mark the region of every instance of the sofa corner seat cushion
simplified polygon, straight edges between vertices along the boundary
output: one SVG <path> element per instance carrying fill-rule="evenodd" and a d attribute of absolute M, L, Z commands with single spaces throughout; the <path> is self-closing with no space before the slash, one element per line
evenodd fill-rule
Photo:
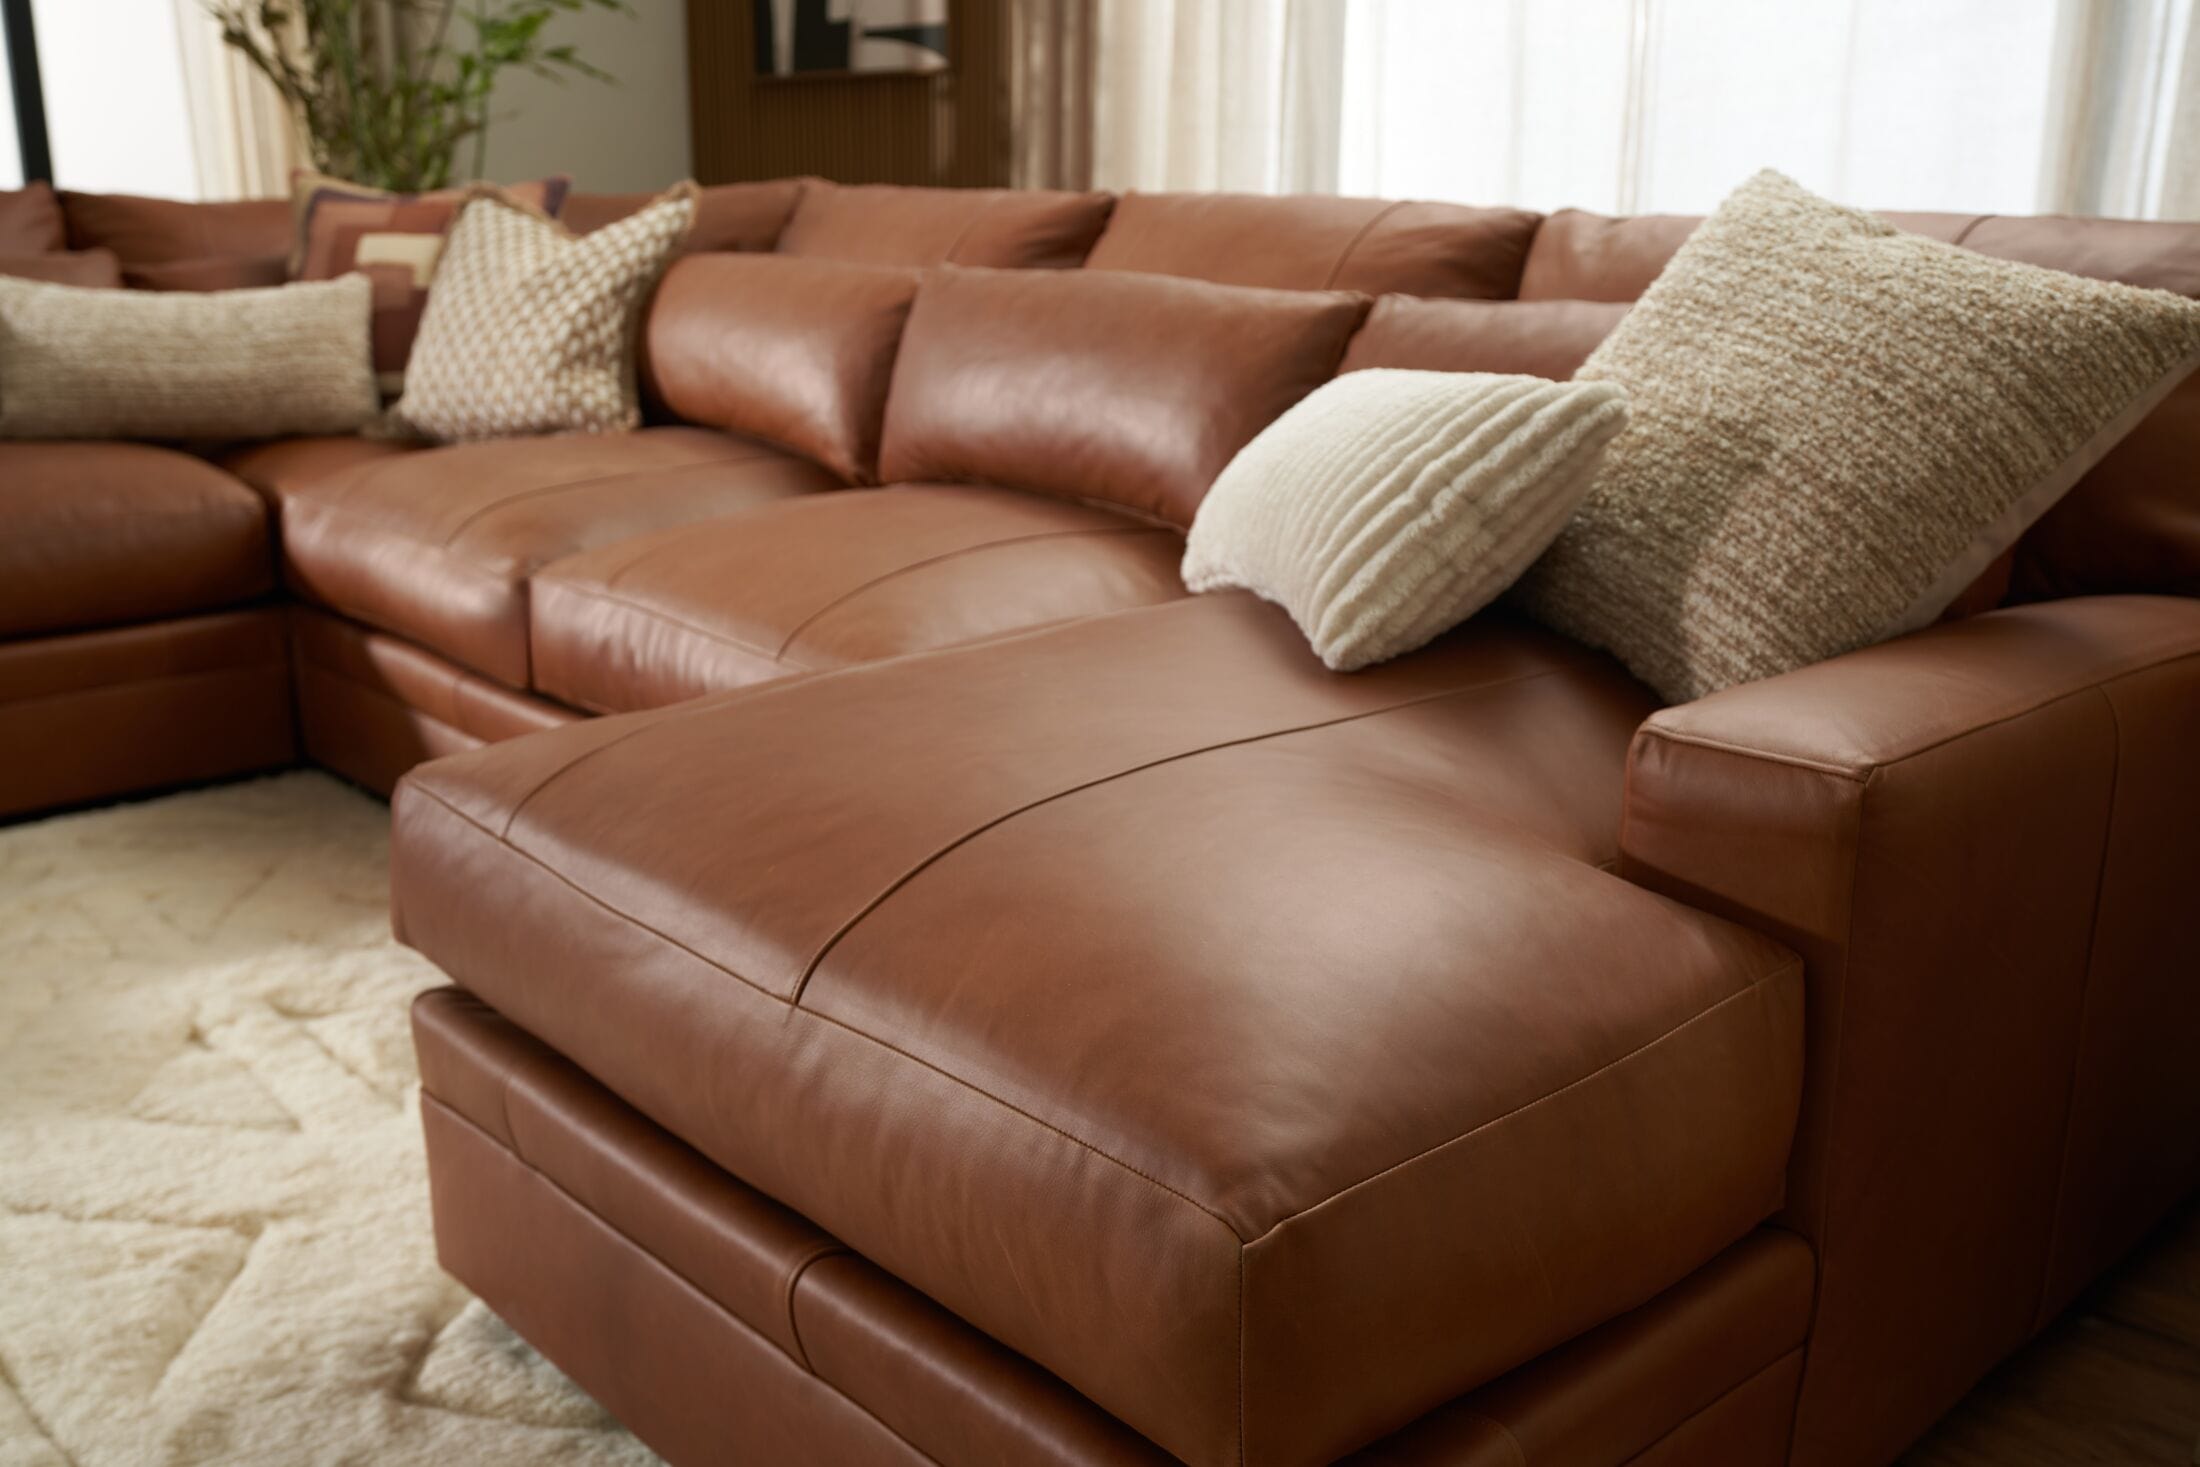
<path fill-rule="evenodd" d="M 292 491 L 282 502 L 284 581 L 305 599 L 414 641 L 516 690 L 528 687 L 527 580 L 537 568 L 564 556 L 664 527 L 701 521 L 767 500 L 836 486 L 824 469 L 753 442 L 702 428 L 659 427 L 621 435 L 580 435 L 505 440 L 414 451 L 362 462 Z"/>
<path fill-rule="evenodd" d="M 1244 194 L 1134 192 L 1123 196 L 1086 262 L 1088 268 L 1159 273 L 1228 284 L 1303 290 L 1335 289 L 1441 298 L 1507 299 L 1515 296 L 1540 216 L 1516 209 L 1310 195 L 1280 197 Z"/>
<path fill-rule="evenodd" d="M 776 247 L 779 253 L 882 265 L 927 266 L 946 264 L 1005 269 L 1074 268 L 1083 262 L 1109 216 L 1115 199 L 1108 193 L 1010 189 L 923 188 L 888 185 L 838 185 L 815 179 L 806 183 Z"/>
<path fill-rule="evenodd" d="M 629 539 L 548 565 L 531 581 L 530 634 L 535 687 L 546 695 L 599 712 L 629 712 L 798 673 L 883 660 L 1182 597 L 1178 567 L 1183 541 L 1177 531 L 1106 509 L 1008 490 L 968 485 L 899 485 L 775 501 L 725 519 Z"/>
<path fill-rule="evenodd" d="M 1651 700 L 1607 660 L 1500 617 L 1355 679 L 1325 673 L 1273 608 L 1232 595 L 1190 599 L 996 642 L 573 727 L 421 768 L 398 791 L 393 893 L 398 932 L 461 983 L 678 1136 L 1198 1467 L 1324 1463 L 1662 1290 L 1748 1232 L 1778 1204 L 1800 1082 L 1797 963 L 1774 945 L 1608 875 L 1625 745 Z"/>
<path fill-rule="evenodd" d="M 138 622 L 235 605 L 265 594 L 274 585 L 267 507 L 235 477 L 201 460 L 172 450 L 133 443 L 0 442 L 0 617 L 0 636 L 16 637 Z"/>
<path fill-rule="evenodd" d="M 1269 290 L 1129 273 L 939 270 L 926 276 L 904 332 L 888 402 L 880 471 L 883 483 L 962 479 L 1111 504 L 1188 528 L 1200 499 L 1232 456 L 1278 415 L 1333 376 L 1350 337 L 1367 313 L 1368 297 L 1342 292 Z"/>

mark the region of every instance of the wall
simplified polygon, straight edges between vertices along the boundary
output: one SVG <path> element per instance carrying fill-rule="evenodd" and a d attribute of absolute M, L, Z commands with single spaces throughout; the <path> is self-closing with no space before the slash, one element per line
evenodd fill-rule
<path fill-rule="evenodd" d="M 661 189 L 692 174 L 688 96 L 687 21 L 685 0 L 632 0 L 633 16 L 595 10 L 559 15 L 551 22 L 550 41 L 574 43 L 581 58 L 615 76 L 616 86 L 577 78 L 560 84 L 517 71 L 500 78 L 488 144 L 486 175 L 495 180 L 519 180 L 559 172 L 570 174 L 578 190 L 620 192 Z M 723 7 L 729 0 L 696 0 L 698 10 Z"/>
<path fill-rule="evenodd" d="M 953 64 L 946 72 L 928 75 L 756 79 L 751 0 L 694 0 L 689 16 L 689 66 L 694 108 L 695 175 L 704 183 L 807 174 L 843 181 L 996 187 L 1008 183 L 1011 156 L 1008 0 L 956 0 L 951 6 Z"/>

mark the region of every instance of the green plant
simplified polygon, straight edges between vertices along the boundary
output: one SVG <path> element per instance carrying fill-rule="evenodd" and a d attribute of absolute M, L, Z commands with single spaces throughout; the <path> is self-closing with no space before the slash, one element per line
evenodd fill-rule
<path fill-rule="evenodd" d="M 631 0 L 201 0 L 222 29 L 223 39 L 272 82 L 292 112 L 320 171 L 372 186 L 406 192 L 447 186 L 462 142 L 472 141 L 472 175 L 479 177 L 483 166 L 492 95 L 500 73 L 516 67 L 559 81 L 575 76 L 609 83 L 611 76 L 582 60 L 571 43 L 547 44 L 543 32 L 560 14 L 602 9 L 632 15 Z"/>

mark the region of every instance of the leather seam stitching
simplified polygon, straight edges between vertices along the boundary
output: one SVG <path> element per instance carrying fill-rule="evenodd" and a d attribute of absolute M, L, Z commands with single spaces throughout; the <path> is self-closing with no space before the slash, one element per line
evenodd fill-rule
<path fill-rule="evenodd" d="M 1792 955 L 1783 962 L 1748 981 L 1743 987 L 1575 1079 L 1409 1156 L 1276 1220 L 1267 1230 L 1247 1243 L 1248 1249 L 1265 1241 L 1289 1224 L 1385 1178 L 1571 1092 L 1640 1057 L 1692 1027 L 1715 1016 L 1737 1002 L 1760 994 L 1766 984 L 1802 970 L 1802 958 Z"/>
<path fill-rule="evenodd" d="M 1400 200 L 1391 202 L 1364 223 L 1353 235 L 1339 255 L 1322 284 L 1325 290 L 1338 288 L 1336 282 L 1342 276 L 1356 251 L 1384 220 L 1403 207 L 1409 201 Z"/>
<path fill-rule="evenodd" d="M 799 976 L 789 1002 L 799 1006 L 812 977 L 837 945 L 903 888 L 940 860 L 986 833 L 1045 805 L 1173 763 L 1209 754 L 1377 717 L 1457 697 L 1473 696 L 1555 675 L 1556 668 L 1420 696 L 1357 713 L 1279 728 L 1181 750 L 1050 791 L 978 824 L 920 858 L 843 923 L 825 940 Z"/>
<path fill-rule="evenodd" d="M 657 939 L 794 1012 L 832 1026 L 936 1074 L 1170 1194 L 1224 1226 L 1233 1239 L 1244 1242 L 1227 1220 L 1187 1195 L 1125 1161 L 986 1090 L 868 1032 L 824 1013 L 799 1007 L 750 978 L 706 956 L 653 927 L 609 905 L 527 851 L 505 839 L 417 782 L 412 789 L 485 837 L 492 840 L 616 920 Z"/>
<path fill-rule="evenodd" d="M 794 1344 L 794 1357 L 815 1375 L 815 1368 L 800 1334 L 795 1308 L 796 1290 L 802 1278 L 813 1265 L 827 1257 L 853 1253 L 846 1245 L 834 1241 L 816 1243 L 797 1260 L 782 1289 L 782 1305 L 790 1338 Z"/>
<path fill-rule="evenodd" d="M 558 592 L 592 598 L 638 615 L 657 619 L 688 632 L 736 649 L 752 653 L 760 659 L 775 662 L 783 660 L 780 654 L 728 633 L 699 625 L 678 615 L 638 602 L 609 589 L 607 582 L 602 586 L 591 586 L 561 579 L 556 582 Z"/>
<path fill-rule="evenodd" d="M 439 543 L 447 549 L 472 526 L 510 506 L 580 490 L 600 487 L 654 475 L 676 473 L 691 469 L 753 461 L 769 455 L 760 453 L 723 458 L 705 458 L 686 463 L 667 464 L 635 469 L 552 485 L 541 485 L 523 490 L 481 506 L 465 514 Z"/>
<path fill-rule="evenodd" d="M 796 640 L 819 620 L 835 610 L 896 579 L 940 564 L 1006 547 L 1061 539 L 1159 533 L 1157 526 L 1127 525 L 1043 531 L 963 546 L 892 568 L 836 595 L 801 620 L 785 637 L 774 657 L 785 658 Z"/>

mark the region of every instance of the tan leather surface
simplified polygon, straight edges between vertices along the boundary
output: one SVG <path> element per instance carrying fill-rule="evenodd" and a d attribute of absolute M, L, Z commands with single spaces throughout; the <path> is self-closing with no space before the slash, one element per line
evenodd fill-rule
<path fill-rule="evenodd" d="M 1442 301 L 1392 295 L 1379 298 L 1348 346 L 1339 373 L 1372 368 L 1525 374 L 1566 381 L 1626 313 L 1626 304 L 1562 300 L 1532 301 Z"/>
<path fill-rule="evenodd" d="M 780 253 L 886 265 L 929 266 L 943 264 L 999 268 L 1073 268 L 1084 261 L 1113 208 L 1114 196 L 1100 192 L 902 187 L 889 185 L 837 185 L 814 179 L 806 184 L 776 248 Z"/>
<path fill-rule="evenodd" d="M 0 817 L 288 764 L 296 757 L 281 613 L 274 608 L 257 608 L 121 628 L 0 642 Z"/>
<path fill-rule="evenodd" d="M 293 244 L 291 204 L 287 198 L 206 203 L 117 194 L 97 194 L 62 190 L 59 195 L 70 249 L 109 248 L 128 266 L 169 264 L 218 257 L 286 257 Z"/>
<path fill-rule="evenodd" d="M 931 1467 L 931 1461 L 651 1255 L 626 1240 L 459 1115 L 426 1094 L 422 1100 L 438 1257 L 447 1269 L 656 1451 L 673 1463 L 828 1463 L 841 1467 Z"/>
<path fill-rule="evenodd" d="M 365 463 L 294 491 L 283 503 L 284 580 L 299 595 L 360 621 L 398 633 L 512 688 L 528 686 L 526 582 L 535 569 L 558 558 L 659 528 L 698 522 L 760 502 L 829 487 L 837 482 L 824 470 L 765 445 L 700 428 L 662 427 L 621 435 L 514 439 L 438 448 Z"/>
<path fill-rule="evenodd" d="M 949 270 L 927 275 L 905 333 L 888 402 L 881 481 L 967 480 L 1112 503 L 1187 527 L 1200 500 L 1229 459 L 1264 426 L 1333 374 L 1369 303 L 1362 295 L 1261 290 L 1112 272 L 1049 273 Z"/>
<path fill-rule="evenodd" d="M 770 251 L 775 247 L 804 185 L 798 178 L 711 185 L 698 190 L 695 218 L 682 247 L 688 253 L 723 251 Z M 567 194 L 557 218 L 575 234 L 586 234 L 638 211 L 661 195 L 649 192 L 607 194 L 578 192 Z"/>
<path fill-rule="evenodd" d="M 104 249 L 71 251 L 56 249 L 37 253 L 12 253 L 0 251 L 0 276 L 87 288 L 119 288 L 123 282 L 119 263 L 112 251 Z"/>
<path fill-rule="evenodd" d="M 619 1240 L 654 1256 L 938 1462 L 1147 1465 L 1173 1460 L 1046 1374 L 714 1166 L 612 1097 L 576 1067 L 462 989 L 437 988 L 415 1003 L 414 1025 L 427 1093 L 612 1227 Z M 1761 1228 L 1653 1300 L 1481 1389 L 1444 1405 L 1349 1460 L 1358 1467 L 1617 1467 L 1680 1432 L 1692 1439 L 1747 1398 L 1760 1375 L 1785 1368 L 1786 1396 L 1772 1434 L 1759 1433 L 1751 1451 L 1695 1459 L 1728 1467 L 1781 1461 L 1794 1392 L 1794 1356 L 1810 1315 L 1811 1253 L 1791 1233 Z M 661 1335 L 652 1349 L 683 1349 L 679 1335 Z"/>
<path fill-rule="evenodd" d="M 1180 533 L 1101 508 L 975 485 L 900 485 L 777 501 L 710 522 L 628 540 L 546 566 L 531 582 L 531 651 L 536 689 L 570 704 L 600 712 L 632 711 L 805 671 L 881 660 L 1182 597 Z"/>
<path fill-rule="evenodd" d="M 667 1128 L 1194 1463 L 1323 1461 L 1647 1298 L 1717 1253 L 1775 1206 L 1798 1078 L 1796 966 L 1788 954 L 1605 875 L 1620 750 L 1648 700 L 1605 661 L 1494 617 L 1422 655 L 1349 679 L 1322 672 L 1282 615 L 1245 597 L 1217 595 L 564 731 L 418 770 L 398 793 L 394 902 L 402 937 Z"/>
<path fill-rule="evenodd" d="M 289 278 L 287 254 L 279 252 L 256 254 L 216 255 L 173 261 L 125 263 L 122 272 L 125 282 L 132 288 L 159 291 L 215 291 L 282 286 Z"/>
<path fill-rule="evenodd" d="M 20 189 L 0 190 L 0 253 L 13 256 L 47 253 L 67 248 L 66 230 L 58 199 L 49 184 L 31 181 Z"/>
<path fill-rule="evenodd" d="M 236 479 L 199 459 L 169 450 L 129 443 L 0 442 L 0 635 L 15 636 L 87 628 L 210 610 L 252 599 L 272 589 L 274 568 L 265 505 Z"/>
<path fill-rule="evenodd" d="M 722 254 L 681 260 L 668 270 L 657 290 L 644 325 L 642 371 L 657 401 L 679 418 L 768 441 L 815 461 L 849 483 L 875 482 L 880 434 L 895 355 L 920 276 L 914 268 L 859 265 L 832 260 Z"/>
<path fill-rule="evenodd" d="M 296 491 L 358 465 L 385 460 L 423 447 L 415 441 L 353 435 L 278 438 L 226 448 L 215 454 L 214 462 L 255 490 L 278 508 Z"/>
<path fill-rule="evenodd" d="M 1711 1463 L 1741 1467 L 1775 1467 L 1788 1460 L 1789 1439 L 1806 1352 L 1796 1350 L 1700 1412 L 1630 1462 L 1626 1467 L 1699 1467 Z"/>
<path fill-rule="evenodd" d="M 2173 599 L 2097 598 L 1993 612 L 1654 715 L 1638 739 L 1630 764 L 1623 875 L 1776 936 L 1806 958 L 1811 1052 L 1786 1216 L 1820 1251 L 1820 1296 L 1798 1426 L 1797 1467 L 1888 1459 L 2036 1326 L 2046 1292 L 2144 1226 L 2194 1173 L 2200 1138 L 2189 1080 L 2191 1045 L 2200 1041 L 2200 991 L 2165 976 L 2175 954 L 2192 952 L 2189 882 L 2156 875 L 2200 866 L 2200 802 L 2186 756 L 2200 690 L 2200 603 Z M 2145 1178 L 2100 1183 L 2143 1155 Z"/>
<path fill-rule="evenodd" d="M 1639 297 L 1701 220 L 1700 216 L 1651 214 L 1615 217 L 1577 209 L 1561 209 L 1544 219 L 1529 251 L 1517 294 L 1524 300 L 1559 299 L 1630 303 Z M 1978 215 L 1889 212 L 1880 216 L 1898 228 L 1948 242 L 1959 242 L 1983 217 Z"/>
<path fill-rule="evenodd" d="M 421 761 L 573 722 L 579 715 L 552 702 L 503 688 L 402 640 L 312 608 L 293 604 L 288 610 L 302 739 L 310 758 L 385 796 L 405 772 Z"/>
<path fill-rule="evenodd" d="M 1507 299 L 1515 296 L 1539 215 L 1516 209 L 1324 196 L 1132 192 L 1124 196 L 1086 262 L 1089 268 L 1153 272 L 1230 284 L 1304 290 L 1336 289 L 1445 298 Z"/>

